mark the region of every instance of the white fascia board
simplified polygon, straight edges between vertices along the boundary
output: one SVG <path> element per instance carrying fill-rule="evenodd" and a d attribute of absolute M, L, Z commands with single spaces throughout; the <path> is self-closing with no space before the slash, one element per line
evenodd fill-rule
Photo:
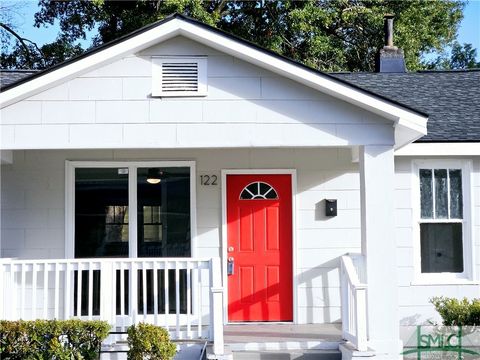
<path fill-rule="evenodd" d="M 47 73 L 24 83 L 4 92 L 0 93 L 0 100 L 1 108 L 5 107 L 42 91 L 72 79 L 78 76 L 101 66 L 119 59 L 129 54 L 135 53 L 149 47 L 178 35 L 179 26 L 177 18 L 158 26 L 105 49 L 94 53 L 84 58 Z"/>
<path fill-rule="evenodd" d="M 427 117 L 364 92 L 320 74 L 316 74 L 311 70 L 306 69 L 234 40 L 204 28 L 201 28 L 191 23 L 180 20 L 181 24 L 181 29 L 180 34 L 191 39 L 266 69 L 320 91 L 365 109 L 397 123 L 401 122 L 402 124 L 418 131 L 423 135 L 426 133 L 426 129 Z"/>
<path fill-rule="evenodd" d="M 456 143 L 439 142 L 437 143 L 413 143 L 395 151 L 395 156 L 480 156 L 480 142 L 462 142 Z"/>

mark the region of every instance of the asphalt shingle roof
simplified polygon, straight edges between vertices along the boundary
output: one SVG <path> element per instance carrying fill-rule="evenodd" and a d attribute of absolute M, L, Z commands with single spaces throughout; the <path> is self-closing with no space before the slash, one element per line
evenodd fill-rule
<path fill-rule="evenodd" d="M 420 111 L 429 114 L 428 133 L 417 142 L 480 142 L 480 69 L 476 70 L 440 71 L 427 71 L 403 73 L 366 73 L 362 72 L 350 73 L 330 73 L 335 77 L 349 82 L 355 85 L 386 97 Z M 30 70 L 1 70 L 0 75 L 0 89 L 37 72 Z"/>
<path fill-rule="evenodd" d="M 345 80 L 363 88 L 382 95 L 428 114 L 429 118 L 427 126 L 428 134 L 417 142 L 446 142 L 475 141 L 480 142 L 480 69 L 475 70 L 433 71 L 425 71 L 406 73 L 331 73 L 335 77 Z"/>
<path fill-rule="evenodd" d="M 0 89 L 4 89 L 3 88 L 21 80 L 22 79 L 33 74 L 37 73 L 37 71 L 33 70 L 1 70 L 0 73 Z"/>

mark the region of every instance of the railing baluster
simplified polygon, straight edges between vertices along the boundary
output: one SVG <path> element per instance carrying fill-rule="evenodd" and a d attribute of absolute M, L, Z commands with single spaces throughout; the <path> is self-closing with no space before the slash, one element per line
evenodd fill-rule
<path fill-rule="evenodd" d="M 154 320 L 154 324 L 158 326 L 158 265 L 157 261 L 153 260 L 153 275 L 152 279 L 153 283 L 153 292 Z"/>
<path fill-rule="evenodd" d="M 43 312 L 42 317 L 43 319 L 47 319 L 48 304 L 48 264 L 49 263 L 45 262 L 43 268 Z"/>
<path fill-rule="evenodd" d="M 65 265 L 64 280 L 65 285 L 64 290 L 64 319 L 66 320 L 70 318 L 71 294 L 72 289 L 71 282 L 71 265 L 70 261 L 67 261 Z"/>
<path fill-rule="evenodd" d="M 178 263 L 176 260 L 175 265 L 175 287 L 176 307 L 176 336 L 178 340 L 180 337 L 180 279 L 179 272 Z"/>
<path fill-rule="evenodd" d="M 146 269 L 146 263 L 144 260 L 142 263 L 142 281 L 143 307 L 143 318 L 144 322 L 146 321 L 147 317 L 147 296 L 148 296 L 147 292 L 147 288 Z"/>
<path fill-rule="evenodd" d="M 169 269 L 168 264 L 168 260 L 163 263 L 165 264 L 164 269 L 164 293 L 165 313 L 164 317 L 165 327 L 168 332 L 169 330 L 169 323 L 168 319 L 169 315 L 169 278 L 168 273 Z"/>
<path fill-rule="evenodd" d="M 36 319 L 37 295 L 37 273 L 36 269 L 37 267 L 35 263 L 32 263 L 32 315 L 32 319 Z"/>
<path fill-rule="evenodd" d="M 25 299 L 26 293 L 25 295 L 26 289 L 26 268 L 25 270 L 26 264 L 24 263 L 22 263 L 21 268 L 21 295 L 20 293 L 21 299 L 21 307 L 20 312 L 22 320 L 23 319 L 25 319 Z"/>
<path fill-rule="evenodd" d="M 93 311 L 93 272 L 92 268 L 93 266 L 92 262 L 88 262 L 88 312 L 88 319 L 92 321 Z"/>
<path fill-rule="evenodd" d="M 191 311 L 191 277 L 190 270 L 191 262 L 187 260 L 186 265 L 186 278 L 187 282 L 186 287 L 187 292 L 186 290 L 187 310 L 186 308 L 187 314 L 187 338 L 190 339 L 191 337 L 191 319 L 190 315 Z"/>
<path fill-rule="evenodd" d="M 202 278 L 200 262 L 197 262 L 197 271 L 198 281 L 197 290 L 198 288 L 197 295 L 198 303 L 197 307 L 198 311 L 198 337 L 202 339 L 202 331 L 203 333 L 202 326 Z"/>
<path fill-rule="evenodd" d="M 120 315 L 123 316 L 125 315 L 125 275 L 124 264 L 122 260 L 120 263 Z"/>
<path fill-rule="evenodd" d="M 7 318 L 10 318 L 14 320 L 16 319 L 16 314 L 18 313 L 16 308 L 17 304 L 16 298 L 17 290 L 15 283 L 15 265 L 12 263 L 10 263 L 10 286 L 11 296 L 11 300 L 13 300 L 11 303 L 11 308 L 8 314 L 7 313 Z M 9 302 L 8 300 L 7 303 Z"/>
<path fill-rule="evenodd" d="M 54 291 L 54 318 L 57 319 L 59 318 L 59 285 L 60 281 L 59 264 L 57 261 L 55 264 L 55 272 Z"/>
<path fill-rule="evenodd" d="M 79 319 L 82 315 L 81 310 L 82 310 L 82 306 L 81 302 L 82 298 L 82 284 L 83 280 L 82 279 L 82 275 L 83 267 L 81 261 L 79 264 L 78 262 L 78 266 L 77 275 L 78 273 L 77 280 L 77 316 Z"/>
<path fill-rule="evenodd" d="M 130 291 L 130 299 L 129 303 L 130 303 L 131 310 L 130 315 L 131 313 L 133 323 L 135 324 L 137 323 L 138 307 L 138 279 L 137 262 L 135 261 L 131 261 L 133 262 L 130 262 L 131 271 L 130 278 L 131 279 L 130 284 L 131 282 Z"/>

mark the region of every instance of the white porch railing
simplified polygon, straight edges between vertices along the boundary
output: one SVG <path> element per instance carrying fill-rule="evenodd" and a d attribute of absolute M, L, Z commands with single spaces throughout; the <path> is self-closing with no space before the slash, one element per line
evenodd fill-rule
<path fill-rule="evenodd" d="M 3 293 L 0 297 L 0 315 L 2 319 L 68 319 L 73 318 L 106 320 L 114 327 L 113 331 L 124 331 L 127 326 L 142 321 L 165 327 L 170 332 L 172 339 L 208 339 L 213 341 L 218 354 L 223 353 L 223 330 L 221 272 L 219 259 L 165 258 L 138 258 L 134 259 L 122 258 L 94 258 L 90 259 L 27 260 L 0 259 L 0 288 Z"/>
<path fill-rule="evenodd" d="M 364 282 L 365 276 L 364 277 L 363 255 L 358 255 L 348 254 L 341 257 L 341 294 L 342 316 L 342 335 L 345 340 L 349 341 L 355 346 L 358 351 L 367 351 L 367 297 L 366 299 L 367 286 Z"/>

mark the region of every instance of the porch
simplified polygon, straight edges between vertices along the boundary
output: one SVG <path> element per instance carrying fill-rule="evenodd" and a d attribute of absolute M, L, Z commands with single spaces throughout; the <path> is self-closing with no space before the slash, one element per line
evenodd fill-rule
<path fill-rule="evenodd" d="M 244 173 L 291 171 L 299 174 L 292 182 L 292 245 L 288 247 L 292 260 L 292 325 L 313 325 L 308 340 L 297 340 L 294 347 L 309 349 L 329 342 L 323 329 L 313 326 L 343 321 L 343 331 L 333 342 L 337 347 L 346 338 L 358 349 L 366 349 L 373 337 L 368 335 L 367 308 L 365 279 L 369 264 L 376 287 L 386 288 L 377 278 L 387 276 L 374 270 L 388 260 L 374 255 L 387 252 L 392 243 L 383 241 L 389 224 L 379 232 L 377 208 L 385 207 L 385 196 L 378 190 L 391 186 L 392 182 L 366 181 L 366 177 L 375 177 L 392 159 L 391 146 L 362 148 L 360 164 L 352 161 L 351 148 L 279 149 L 178 150 L 52 151 L 15 151 L 12 163 L 2 167 L 2 213 L 2 255 L 11 259 L 2 259 L 2 286 L 5 290 L 0 314 L 6 319 L 63 318 L 102 319 L 111 323 L 115 330 L 123 331 L 131 324 L 144 321 L 166 327 L 174 340 L 212 341 L 219 356 L 224 352 L 224 324 L 228 324 L 227 258 L 226 234 L 222 233 L 225 184 L 221 181 L 226 168 L 242 169 Z M 191 194 L 184 209 L 186 224 L 182 236 L 170 237 L 174 222 L 167 216 L 177 215 L 180 209 L 170 210 L 169 191 L 174 191 L 173 182 L 180 184 L 179 176 L 162 179 L 158 196 L 146 196 L 141 187 L 149 187 L 141 177 L 151 168 L 170 169 L 174 166 L 191 169 L 181 171 L 185 192 Z M 100 228 L 119 227 L 118 236 L 128 234 L 126 239 L 107 242 L 95 252 L 92 245 L 87 246 L 85 231 L 90 214 L 84 206 L 77 211 L 72 195 L 89 206 L 106 198 L 101 211 L 95 210 Z M 79 190 L 91 191 L 92 178 L 84 169 L 107 169 L 117 180 L 107 177 L 95 194 L 88 197 Z M 130 208 L 128 220 L 112 222 L 106 210 L 112 203 Z M 338 217 L 325 217 L 324 198 L 338 198 L 339 208 Z M 144 214 L 148 207 L 161 206 L 165 219 L 158 224 Z M 121 183 L 125 190 L 121 202 L 107 202 L 108 189 L 118 189 Z M 342 255 L 361 250 L 370 255 L 369 263 Z M 176 258 L 178 248 L 168 245 L 180 243 L 180 237 L 189 251 Z M 217 185 L 203 185 L 201 176 L 217 176 Z M 292 343 L 291 338 L 280 333 L 273 343 Z M 155 236 L 146 237 L 148 226 L 160 229 Z M 158 244 L 166 245 L 157 251 L 149 251 Z M 114 257 L 106 250 L 124 252 Z M 170 161 L 142 160 L 138 159 L 175 159 Z M 269 343 L 268 337 L 257 342 Z M 76 161 L 76 168 L 68 166 Z"/>
<path fill-rule="evenodd" d="M 347 339 L 359 350 L 366 350 L 366 285 L 360 284 L 358 274 L 362 272 L 362 256 L 342 256 L 342 324 L 235 324 L 223 325 L 223 290 L 220 276 L 221 272 L 220 259 L 165 258 L 69 259 L 26 260 L 2 259 L 0 263 L 0 288 L 4 289 L 0 301 L 0 317 L 7 320 L 62 319 L 79 318 L 85 320 L 104 320 L 111 324 L 113 333 L 124 333 L 128 326 L 140 322 L 146 322 L 165 327 L 173 340 L 193 341 L 206 340 L 212 342 L 214 355 L 224 354 L 224 341 L 230 351 L 330 350 L 338 350 L 339 345 Z M 110 336 L 110 342 L 122 337 Z"/>

